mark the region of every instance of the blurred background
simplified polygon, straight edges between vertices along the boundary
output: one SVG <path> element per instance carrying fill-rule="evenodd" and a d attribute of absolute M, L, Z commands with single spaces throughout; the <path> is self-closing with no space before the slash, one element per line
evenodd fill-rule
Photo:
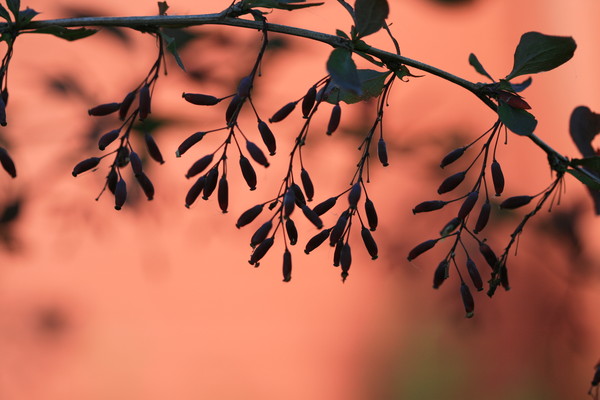
<path fill-rule="evenodd" d="M 293 252 L 293 280 L 281 283 L 281 239 L 256 269 L 249 265 L 249 238 L 265 216 L 240 231 L 233 225 L 243 211 L 274 196 L 287 168 L 287 156 L 302 122 L 298 112 L 273 127 L 279 150 L 268 169 L 257 168 L 259 189 L 249 193 L 238 170 L 232 167 L 230 212 L 222 215 L 214 198 L 183 207 L 190 182 L 183 176 L 192 163 L 218 146 L 219 138 L 207 138 L 179 159 L 174 154 L 178 144 L 194 132 L 222 127 L 225 104 L 206 109 L 182 101 L 182 91 L 227 96 L 252 68 L 261 40 L 259 32 L 237 28 L 204 26 L 174 32 L 187 75 L 167 56 L 168 76 L 161 76 L 154 92 L 152 118 L 144 128 L 152 132 L 166 159 L 164 166 L 147 159 L 146 171 L 156 186 L 156 198 L 148 203 L 132 181 L 127 205 L 118 213 L 109 194 L 94 201 L 103 186 L 108 160 L 94 173 L 70 176 L 76 162 L 99 154 L 95 143 L 101 134 L 119 126 L 115 118 L 89 118 L 86 110 L 98 104 L 119 101 L 145 77 L 157 54 L 153 37 L 133 31 L 106 29 L 87 39 L 71 43 L 46 35 L 23 35 L 17 42 L 10 72 L 9 125 L 0 132 L 0 139 L 17 164 L 18 179 L 0 176 L 0 355 L 0 398 L 7 400 L 304 399 L 343 400 L 388 399 L 584 399 L 600 352 L 599 225 L 585 187 L 570 178 L 559 206 L 529 222 L 509 263 L 512 291 L 499 290 L 494 298 L 475 292 L 475 318 L 466 320 L 455 275 L 437 291 L 430 289 L 433 272 L 445 252 L 442 244 L 409 264 L 406 253 L 419 242 L 435 237 L 456 209 L 415 216 L 410 211 L 420 201 L 436 199 L 439 182 L 460 167 L 438 168 L 445 153 L 469 142 L 492 126 L 495 115 L 468 92 L 431 75 L 396 83 L 385 118 L 385 134 L 391 156 L 388 169 L 372 162 L 369 192 L 381 219 L 375 236 L 381 252 L 378 261 L 371 261 L 356 235 L 351 273 L 344 285 L 331 263 L 332 251 L 324 246 L 307 257 L 301 250 L 316 229 L 299 220 L 300 240 Z M 483 80 L 467 63 L 473 51 L 493 77 L 503 77 L 512 69 L 513 53 L 521 34 L 530 31 L 574 37 L 579 46 L 571 62 L 553 71 L 535 76 L 525 96 L 539 122 L 536 134 L 564 155 L 579 157 L 567 131 L 570 112 L 581 104 L 600 111 L 599 75 L 600 5 L 597 1 L 390 0 L 390 24 L 404 54 L 473 81 Z M 356 149 L 373 120 L 375 104 L 343 105 L 341 128 L 330 138 L 324 134 L 330 106 L 326 106 L 314 122 L 302 159 L 315 184 L 315 204 L 346 189 L 361 153 Z M 287 102 L 300 98 L 310 86 L 326 75 L 327 45 L 274 34 L 253 93 L 263 120 Z M 538 193 L 552 181 L 544 154 L 525 138 L 511 135 L 497 153 L 507 180 L 506 196 Z M 156 1 L 28 0 L 21 3 L 42 13 L 38 19 L 91 15 L 116 16 L 157 14 Z M 349 32 L 351 20 L 336 0 L 326 0 L 323 6 L 293 12 L 274 11 L 268 21 L 332 33 L 338 28 Z M 499 254 L 523 212 L 495 213 L 485 235 Z M 230 2 L 169 0 L 169 15 L 221 12 Z M 245 133 L 259 142 L 253 115 L 246 109 L 240 121 Z M 394 51 L 389 38 L 382 32 L 368 37 L 368 43 Z M 324 217 L 326 226 L 332 225 L 341 211 L 338 207 Z M 475 260 L 484 273 L 484 260 Z"/>

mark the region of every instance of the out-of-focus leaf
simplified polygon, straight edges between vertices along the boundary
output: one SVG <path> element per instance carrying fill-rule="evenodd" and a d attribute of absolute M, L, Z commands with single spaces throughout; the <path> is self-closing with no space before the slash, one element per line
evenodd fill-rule
<path fill-rule="evenodd" d="M 493 81 L 495 80 L 487 73 L 487 72 L 479 61 L 475 54 L 471 53 L 469 56 L 469 64 L 474 67 L 474 68 L 477 72 Z"/>
<path fill-rule="evenodd" d="M 167 34 L 163 32 L 160 32 L 161 37 L 165 41 L 166 45 L 166 49 L 172 54 L 179 67 L 185 72 L 186 70 L 177 50 L 177 45 L 175 39 Z"/>
<path fill-rule="evenodd" d="M 534 116 L 525 110 L 512 107 L 503 102 L 499 102 L 498 110 L 498 114 L 502 123 L 511 131 L 518 135 L 525 136 L 530 136 L 534 131 L 537 125 L 537 121 Z"/>
<path fill-rule="evenodd" d="M 532 78 L 528 77 L 526 80 L 520 83 L 510 83 L 513 92 L 518 93 L 525 90 L 526 88 L 530 86 L 532 82 Z"/>
<path fill-rule="evenodd" d="M 327 70 L 331 76 L 333 84 L 342 90 L 346 90 L 360 96 L 362 93 L 360 81 L 356 66 L 352 58 L 352 54 L 349 50 L 341 48 L 337 48 L 332 51 L 327 62 Z"/>
<path fill-rule="evenodd" d="M 579 170 L 570 168 L 565 172 L 567 172 L 579 180 L 586 185 L 589 189 L 594 191 L 598 193 L 600 193 L 600 185 L 597 181 L 590 177 L 586 174 Z"/>
<path fill-rule="evenodd" d="M 380 30 L 384 25 L 389 12 L 389 6 L 387 0 L 356 0 L 354 13 L 355 15 L 355 33 L 358 38 L 372 34 Z"/>
<path fill-rule="evenodd" d="M 386 78 L 390 75 L 391 71 L 381 72 L 369 69 L 361 69 L 357 71 L 362 95 L 358 95 L 350 91 L 338 88 L 334 86 L 328 94 L 327 97 L 327 101 L 332 104 L 336 104 L 339 100 L 348 104 L 353 104 L 377 96 L 382 93 Z"/>
<path fill-rule="evenodd" d="M 31 31 L 31 33 L 50 34 L 69 41 L 73 41 L 85 38 L 90 36 L 94 34 L 99 31 L 94 29 L 84 28 L 74 28 L 70 29 L 54 25 L 56 26 L 50 26 L 45 28 L 41 28 Z"/>
<path fill-rule="evenodd" d="M 515 77 L 527 74 L 532 74 L 551 70 L 563 64 L 572 58 L 577 46 L 573 38 L 569 37 L 551 36 L 542 34 L 538 32 L 530 32 L 523 34 L 517 47 L 514 56 L 514 62 L 512 71 L 507 75 L 506 79 L 510 80 Z"/>

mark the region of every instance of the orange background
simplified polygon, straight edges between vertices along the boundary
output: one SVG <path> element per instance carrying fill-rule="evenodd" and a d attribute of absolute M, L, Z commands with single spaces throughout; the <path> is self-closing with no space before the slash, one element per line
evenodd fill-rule
<path fill-rule="evenodd" d="M 342 284 L 327 247 L 304 256 L 302 248 L 315 229 L 299 222 L 300 240 L 293 252 L 293 280 L 281 283 L 281 238 L 256 270 L 248 264 L 249 238 L 266 214 L 251 226 L 238 230 L 233 225 L 242 211 L 273 196 L 287 167 L 286 156 L 301 123 L 298 113 L 273 127 L 280 148 L 268 171 L 258 167 L 259 190 L 249 193 L 232 161 L 230 213 L 221 215 L 214 198 L 185 209 L 182 201 L 191 183 L 183 177 L 190 164 L 219 145 L 219 140 L 207 138 L 180 159 L 173 157 L 177 145 L 193 132 L 222 126 L 225 106 L 204 109 L 182 101 L 182 91 L 227 95 L 251 68 L 261 40 L 258 32 L 227 27 L 198 27 L 192 31 L 205 35 L 180 53 L 188 70 L 209 78 L 191 81 L 169 58 L 168 75 L 159 79 L 153 99 L 153 117 L 176 121 L 155 133 L 167 162 L 162 166 L 150 163 L 147 172 L 158 190 L 154 201 L 147 203 L 133 186 L 125 208 L 117 213 L 108 194 L 95 203 L 106 169 L 72 178 L 69 173 L 78 161 L 99 154 L 89 134 L 97 120 L 87 116 L 87 109 L 97 104 L 120 100 L 143 79 L 154 60 L 156 47 L 151 36 L 130 32 L 127 44 L 104 32 L 74 43 L 40 35 L 24 35 L 17 42 L 10 73 L 9 126 L 1 131 L 19 171 L 15 181 L 2 177 L 2 201 L 24 199 L 19 222 L 2 230 L 5 246 L 0 284 L 0 398 L 8 400 L 203 399 L 547 399 L 584 398 L 600 351 L 598 310 L 599 229 L 584 187 L 569 178 L 567 192 L 553 214 L 541 213 L 524 231 L 517 256 L 509 258 L 512 291 L 501 291 L 492 299 L 475 292 L 476 316 L 465 320 L 455 275 L 437 291 L 431 290 L 432 271 L 445 254 L 442 245 L 408 264 L 406 252 L 418 242 L 434 237 L 455 210 L 415 216 L 409 210 L 419 202 L 436 198 L 435 188 L 456 166 L 440 171 L 438 163 L 448 151 L 473 139 L 493 125 L 494 115 L 471 94 L 432 75 L 396 83 L 385 118 L 386 139 L 390 150 L 390 168 L 372 163 L 370 191 L 382 221 L 374 235 L 380 247 L 380 260 L 371 262 L 357 236 L 353 237 L 354 260 L 348 281 Z M 573 60 L 556 70 L 536 76 L 525 94 L 539 122 L 536 134 L 568 157 L 579 156 L 568 134 L 569 113 L 580 104 L 600 111 L 598 63 L 600 3 L 592 0 L 573 2 L 479 0 L 463 7 L 443 7 L 426 0 L 391 1 L 390 23 L 404 54 L 476 82 L 482 79 L 466 62 L 472 51 L 494 77 L 504 76 L 512 67 L 512 54 L 521 34 L 530 31 L 573 36 L 579 45 Z M 342 128 L 331 139 L 323 134 L 327 110 L 314 122 L 303 160 L 316 185 L 316 203 L 346 189 L 360 154 L 356 149 L 374 116 L 372 105 L 343 106 Z M 267 54 L 254 93 L 263 120 L 288 101 L 300 98 L 309 86 L 324 76 L 329 46 L 288 38 L 284 50 Z M 512 135 L 498 153 L 507 177 L 506 196 L 538 193 L 551 181 L 544 154 L 523 138 Z M 43 13 L 37 19 L 65 17 L 75 8 L 112 16 L 156 14 L 155 1 L 30 1 L 23 4 Z M 349 31 L 350 19 L 336 1 L 327 0 L 324 6 L 294 12 L 274 11 L 268 21 L 332 33 L 338 28 Z M 169 14 L 209 13 L 225 9 L 229 1 L 169 1 Z M 519 220 L 511 214 L 487 229 L 490 241 L 498 253 Z M 74 80 L 81 93 L 59 94 L 47 82 Z M 392 50 L 390 39 L 382 32 L 367 38 L 370 44 Z M 259 142 L 251 113 L 241 118 L 244 131 Z M 575 225 L 582 248 L 570 245 L 564 227 Z M 334 223 L 339 207 L 325 217 L 326 226 Z M 49 317 L 60 322 L 54 331 L 43 324 Z M 106 131 L 115 128 L 108 122 L 97 128 Z"/>

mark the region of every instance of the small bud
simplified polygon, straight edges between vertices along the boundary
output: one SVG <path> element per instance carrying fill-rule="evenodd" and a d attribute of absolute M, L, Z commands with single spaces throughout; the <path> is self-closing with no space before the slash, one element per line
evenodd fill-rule
<path fill-rule="evenodd" d="M 249 97 L 253 82 L 253 77 L 252 75 L 242 78 L 237 88 L 237 95 L 242 98 L 244 98 Z"/>
<path fill-rule="evenodd" d="M 236 226 L 238 229 L 252 222 L 262 211 L 264 207 L 264 204 L 260 204 L 255 206 L 254 206 L 243 213 L 241 214 L 236 223 Z"/>
<path fill-rule="evenodd" d="M 115 140 L 119 137 L 120 129 L 116 129 L 106 133 L 99 138 L 98 144 L 99 150 L 103 151 L 108 146 Z"/>
<path fill-rule="evenodd" d="M 219 180 L 218 187 L 218 194 L 217 192 L 219 206 L 223 213 L 227 213 L 228 207 L 229 197 L 229 193 L 228 182 L 224 173 Z"/>
<path fill-rule="evenodd" d="M 368 224 L 371 231 L 375 231 L 378 225 L 378 218 L 374 204 L 371 199 L 367 198 L 365 202 L 365 213 L 367 217 Z"/>
<path fill-rule="evenodd" d="M 292 261 L 291 254 L 287 248 L 286 248 L 284 252 L 283 259 L 283 266 L 282 270 L 283 276 L 283 281 L 288 283 L 291 279 L 292 265 Z"/>
<path fill-rule="evenodd" d="M 272 220 L 268 220 L 268 221 L 262 224 L 255 232 L 251 238 L 251 242 L 250 243 L 251 247 L 254 247 L 264 241 L 267 237 L 269 233 L 272 228 Z"/>
<path fill-rule="evenodd" d="M 218 181 L 219 174 L 217 169 L 215 165 L 206 175 L 206 180 L 205 185 L 203 191 L 203 197 L 202 195 L 203 200 L 208 200 L 216 188 Z"/>
<path fill-rule="evenodd" d="M 277 111 L 269 120 L 269 122 L 273 123 L 282 121 L 284 119 L 294 110 L 297 103 L 298 102 L 290 102 Z"/>
<path fill-rule="evenodd" d="M 181 157 L 188 150 L 194 145 L 200 141 L 205 136 L 206 132 L 196 132 L 190 136 L 181 143 L 178 148 L 176 152 L 176 157 Z"/>
<path fill-rule="evenodd" d="M 490 247 L 490 246 L 485 243 L 481 243 L 479 249 L 484 258 L 490 267 L 494 270 L 498 261 L 497 257 L 493 251 Z"/>
<path fill-rule="evenodd" d="M 153 200 L 154 195 L 155 191 L 153 184 L 144 172 L 139 173 L 141 174 L 136 174 L 135 177 L 143 191 L 149 201 Z"/>
<path fill-rule="evenodd" d="M 433 289 L 438 289 L 449 276 L 449 264 L 448 260 L 444 259 L 446 260 L 441 261 L 434 272 L 433 285 Z"/>
<path fill-rule="evenodd" d="M 302 210 L 307 219 L 318 229 L 320 229 L 323 227 L 323 223 L 319 216 L 309 207 L 305 204 L 301 206 Z"/>
<path fill-rule="evenodd" d="M 501 195 L 504 189 L 505 181 L 502 170 L 499 163 L 495 160 L 492 161 L 491 168 L 492 178 L 495 191 L 497 196 Z"/>
<path fill-rule="evenodd" d="M 341 276 L 342 276 L 342 280 L 344 283 L 346 279 L 352 262 L 351 250 L 350 245 L 346 242 L 342 248 L 341 250 L 340 261 L 342 271 Z"/>
<path fill-rule="evenodd" d="M 197 105 L 208 106 L 212 106 L 217 104 L 222 100 L 214 96 L 202 94 L 191 93 L 187 93 L 183 92 L 182 96 L 186 101 L 192 104 Z"/>
<path fill-rule="evenodd" d="M 342 237 L 345 231 L 347 223 L 349 218 L 349 214 L 348 209 L 341 214 L 332 230 L 330 234 L 330 246 L 334 246 Z"/>
<path fill-rule="evenodd" d="M 134 175 L 138 175 L 143 173 L 143 166 L 142 161 L 135 151 L 131 151 L 129 155 L 129 158 Z"/>
<path fill-rule="evenodd" d="M 80 174 L 96 167 L 100 162 L 102 158 L 96 157 L 91 157 L 80 162 L 75 166 L 71 174 L 75 177 Z M 16 176 L 16 171 L 14 174 L 12 173 L 14 166 L 9 170 L 4 164 L 5 162 L 4 157 L 0 157 L 0 162 L 1 160 L 3 166 L 12 177 Z M 3 149 L 0 150 L 0 154 L 7 152 Z"/>
<path fill-rule="evenodd" d="M 461 206 L 460 211 L 459 209 L 458 217 L 460 220 L 464 220 L 467 217 L 474 207 L 478 199 L 478 195 L 479 195 L 478 191 L 474 191 L 469 193 Z"/>
<path fill-rule="evenodd" d="M 352 209 L 356 209 L 359 200 L 361 195 L 361 188 L 360 181 L 354 184 L 350 190 L 349 194 L 348 195 L 349 207 Z"/>
<path fill-rule="evenodd" d="M 127 166 L 129 164 L 130 160 L 129 156 L 130 154 L 128 147 L 124 146 L 118 148 L 115 159 L 115 163 L 119 168 L 123 168 Z"/>
<path fill-rule="evenodd" d="M 102 104 L 92 108 L 88 110 L 88 114 L 91 116 L 103 116 L 108 115 L 115 112 L 119 110 L 121 104 L 119 103 L 105 103 L 107 104 Z"/>
<path fill-rule="evenodd" d="M 7 150 L 0 146 L 0 163 L 5 171 L 13 178 L 17 177 L 16 169 L 15 165 L 12 159 L 8 153 Z M 76 173 L 75 168 L 72 175 L 77 176 L 75 175 L 84 171 Z M 95 165 L 86 169 L 90 169 L 95 167 Z M 96 165 L 98 164 L 100 159 L 98 158 Z M 89 158 L 87 161 L 92 163 Z M 77 166 L 75 167 L 77 170 Z"/>
<path fill-rule="evenodd" d="M 498 100 L 504 102 L 510 106 L 516 109 L 520 109 L 525 110 L 531 109 L 531 106 L 520 96 L 516 94 L 505 91 L 498 91 Z"/>
<path fill-rule="evenodd" d="M 316 98 L 317 91 L 316 90 L 316 86 L 311 86 L 305 95 L 302 102 L 302 108 L 303 118 L 307 118 L 314 106 Z"/>
<path fill-rule="evenodd" d="M 472 318 L 474 314 L 474 300 L 471 294 L 469 287 L 463 282 L 461 282 L 460 290 L 463 303 L 465 308 L 466 316 L 468 318 Z"/>
<path fill-rule="evenodd" d="M 144 136 L 148 152 L 152 159 L 161 164 L 164 164 L 164 160 L 160 151 L 153 137 L 148 133 L 147 132 Z"/>
<path fill-rule="evenodd" d="M 415 214 L 425 212 L 429 212 L 437 210 L 442 208 L 448 203 L 445 201 L 437 200 L 433 200 L 431 201 L 427 201 L 420 203 L 414 207 L 412 211 L 414 215 Z"/>
<path fill-rule="evenodd" d="M 368 252 L 372 259 L 373 260 L 377 259 L 378 257 L 378 248 L 376 243 L 369 229 L 363 226 L 361 229 L 361 236 L 363 240 L 363 242 Z"/>
<path fill-rule="evenodd" d="M 274 238 L 270 237 L 261 242 L 255 249 L 251 256 L 249 262 L 251 265 L 255 265 L 258 266 L 258 261 L 264 257 L 268 251 L 272 246 L 274 242 Z"/>
<path fill-rule="evenodd" d="M 480 232 L 484 229 L 487 224 L 489 220 L 491 210 L 491 206 L 490 202 L 486 200 L 486 202 L 482 205 L 479 216 L 476 223 L 474 230 L 475 235 L 476 234 Z"/>
<path fill-rule="evenodd" d="M 267 124 L 263 121 L 259 119 L 258 127 L 261 137 L 271 156 L 275 155 L 276 149 L 276 140 L 272 132 Z"/>
<path fill-rule="evenodd" d="M 381 163 L 385 168 L 389 165 L 388 160 L 388 156 L 386 142 L 382 139 L 384 138 L 380 138 L 378 141 L 378 156 Z"/>
<path fill-rule="evenodd" d="M 243 105 L 244 100 L 236 94 L 232 99 L 227 108 L 225 116 L 226 122 L 228 126 L 233 125 L 236 120 L 242 105 Z"/>
<path fill-rule="evenodd" d="M 326 133 L 328 135 L 330 135 L 335 132 L 339 125 L 341 117 L 341 108 L 339 104 L 339 103 L 333 107 L 328 125 Z"/>
<path fill-rule="evenodd" d="M 460 158 L 463 155 L 467 148 L 466 147 L 462 147 L 454 150 L 447 154 L 442 160 L 439 167 L 443 168 L 448 165 L 454 162 Z"/>
<path fill-rule="evenodd" d="M 255 171 L 250 162 L 245 156 L 241 155 L 239 162 L 243 177 L 250 189 L 252 191 L 256 189 L 257 179 Z"/>
<path fill-rule="evenodd" d="M 266 157 L 262 151 L 257 145 L 252 142 L 248 141 L 246 141 L 246 146 L 247 150 L 254 161 L 261 165 L 265 166 L 263 167 L 267 167 L 270 165 Z"/>
<path fill-rule="evenodd" d="M 304 191 L 306 193 L 307 201 L 312 201 L 314 196 L 314 187 L 309 175 L 307 171 L 303 168 L 302 167 L 300 177 L 301 175 L 301 180 Z"/>
<path fill-rule="evenodd" d="M 475 263 L 471 258 L 468 258 L 466 264 L 468 272 L 473 283 L 473 284 L 478 291 L 482 291 L 483 289 L 483 282 L 479 272 Z"/>
<path fill-rule="evenodd" d="M 319 246 L 326 241 L 329 236 L 331 229 L 325 229 L 314 236 L 308 241 L 305 247 L 304 251 L 307 255 L 308 254 Z"/>
<path fill-rule="evenodd" d="M 438 194 L 441 194 L 449 192 L 453 190 L 462 183 L 466 175 L 466 171 L 463 171 L 452 175 L 445 179 L 442 183 L 437 190 Z"/>
<path fill-rule="evenodd" d="M 151 98 L 149 85 L 145 84 L 140 88 L 139 95 L 139 119 L 142 120 L 146 119 L 151 112 Z"/>
<path fill-rule="evenodd" d="M 411 261 L 416 258 L 420 255 L 434 247 L 437 242 L 436 238 L 431 240 L 428 240 L 419 244 L 410 251 L 408 257 L 407 256 L 408 261 Z"/>
<path fill-rule="evenodd" d="M 326 200 L 320 203 L 313 208 L 313 211 L 319 216 L 323 215 L 324 214 L 332 208 L 334 207 L 337 201 L 337 197 L 331 197 Z"/>
<path fill-rule="evenodd" d="M 126 119 L 127 115 L 128 112 L 135 99 L 136 93 L 137 95 L 137 90 L 131 92 L 127 94 L 120 105 L 119 110 L 119 116 L 120 120 L 124 121 Z"/>
<path fill-rule="evenodd" d="M 204 188 L 206 181 L 206 176 L 201 176 L 191 187 L 188 191 L 186 195 L 185 202 L 185 207 L 188 208 L 193 204 L 202 192 Z"/>
<path fill-rule="evenodd" d="M 185 176 L 188 179 L 197 175 L 201 173 L 213 162 L 214 154 L 209 154 L 204 156 L 195 162 L 189 169 Z"/>
<path fill-rule="evenodd" d="M 127 197 L 127 193 L 126 182 L 122 179 L 124 178 L 120 178 L 116 185 L 115 192 L 115 209 L 120 211 L 125 202 Z"/>
<path fill-rule="evenodd" d="M 298 239 L 298 232 L 294 222 L 291 218 L 288 218 L 285 223 L 286 232 L 288 237 L 289 242 L 292 246 L 296 244 Z"/>
<path fill-rule="evenodd" d="M 501 209 L 515 209 L 526 205 L 529 204 L 534 197 L 525 195 L 521 195 L 523 196 L 516 196 L 508 198 L 501 203 L 500 206 Z"/>

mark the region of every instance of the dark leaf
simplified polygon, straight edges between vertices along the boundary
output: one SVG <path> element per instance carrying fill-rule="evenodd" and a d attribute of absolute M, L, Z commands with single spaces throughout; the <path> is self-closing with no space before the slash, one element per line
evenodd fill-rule
<path fill-rule="evenodd" d="M 385 81 L 391 72 L 389 71 L 384 72 L 368 69 L 359 69 L 357 72 L 361 95 L 345 88 L 338 87 L 335 82 L 328 92 L 327 99 L 329 103 L 335 104 L 338 102 L 344 102 L 348 104 L 353 104 L 380 95 L 385 84 Z"/>
<path fill-rule="evenodd" d="M 11 18 L 9 13 L 6 9 L 5 7 L 0 4 L 0 17 L 4 18 L 7 22 L 11 22 Z"/>
<path fill-rule="evenodd" d="M 177 49 L 177 45 L 175 39 L 172 37 L 161 31 L 160 30 L 160 34 L 162 38 L 165 42 L 166 44 L 166 48 L 173 56 L 176 62 L 180 68 L 184 71 L 186 71 L 185 67 L 181 59 Z"/>
<path fill-rule="evenodd" d="M 351 16 L 354 21 L 355 18 L 355 13 L 353 7 L 344 0 L 337 0 L 348 12 Z"/>
<path fill-rule="evenodd" d="M 18 21 L 21 27 L 23 27 L 27 25 L 35 16 L 39 14 L 40 13 L 28 7 L 26 9 L 19 12 L 19 16 Z"/>
<path fill-rule="evenodd" d="M 498 115 L 501 121 L 506 127 L 517 135 L 526 136 L 530 136 L 534 131 L 538 122 L 533 115 L 523 109 L 520 109 L 512 107 L 506 103 L 501 101 L 498 106 Z"/>
<path fill-rule="evenodd" d="M 362 95 L 361 83 L 356 66 L 352 58 L 352 54 L 349 50 L 341 48 L 337 48 L 332 51 L 327 62 L 327 71 L 331 76 L 333 84 L 342 90 L 346 90 L 358 96 Z M 328 99 L 337 100 L 330 95 Z"/>
<path fill-rule="evenodd" d="M 15 18 L 15 20 L 17 20 L 19 11 L 20 9 L 20 0 L 6 0 L 7 5 L 10 11 L 11 11 Z"/>
<path fill-rule="evenodd" d="M 166 1 L 159 1 L 158 3 L 159 15 L 162 15 L 160 16 L 166 15 L 166 13 L 169 7 Z"/>
<path fill-rule="evenodd" d="M 254 8 L 258 7 L 279 9 L 291 11 L 298 9 L 306 8 L 315 6 L 319 6 L 325 3 L 322 2 L 318 3 L 305 3 L 304 5 L 305 0 L 288 1 L 282 0 L 249 0 L 245 2 L 246 6 L 250 8 Z M 304 3 L 302 4 L 295 4 L 297 3 Z"/>
<path fill-rule="evenodd" d="M 355 30 L 357 37 L 363 37 L 374 33 L 382 28 L 389 13 L 389 6 L 387 0 L 356 0 L 355 7 Z"/>
<path fill-rule="evenodd" d="M 515 51 L 513 68 L 506 78 L 508 80 L 521 75 L 537 73 L 551 70 L 563 64 L 571 59 L 577 46 L 573 38 L 569 37 L 552 36 L 546 35 L 536 32 L 530 32 L 523 34 Z"/>
<path fill-rule="evenodd" d="M 69 41 L 73 41 L 85 38 L 94 34 L 98 31 L 94 29 L 84 28 L 71 28 L 71 29 L 59 26 L 53 25 L 55 26 L 50 26 L 33 30 L 32 33 L 46 34 L 50 34 L 55 36 Z"/>
<path fill-rule="evenodd" d="M 471 53 L 469 56 L 469 64 L 474 67 L 475 70 L 482 75 L 485 76 L 491 80 L 494 81 L 494 80 L 487 72 L 477 58 L 475 54 Z"/>
<path fill-rule="evenodd" d="M 513 92 L 517 93 L 523 91 L 528 87 L 530 86 L 532 82 L 532 78 L 528 77 L 526 80 L 520 83 L 509 83 Z"/>

